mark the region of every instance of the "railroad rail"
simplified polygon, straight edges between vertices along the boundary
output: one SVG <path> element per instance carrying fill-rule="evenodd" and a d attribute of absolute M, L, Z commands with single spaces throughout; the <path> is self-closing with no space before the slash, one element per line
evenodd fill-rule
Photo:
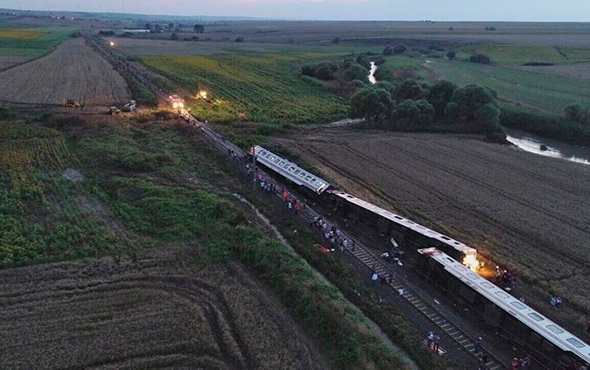
<path fill-rule="evenodd" d="M 455 324 L 447 318 L 418 293 L 417 289 L 394 273 L 376 256 L 360 243 L 356 243 L 355 248 L 348 247 L 345 253 L 348 253 L 371 271 L 381 276 L 385 275 L 392 277 L 385 283 L 396 292 L 400 289 L 404 289 L 402 296 L 407 302 L 454 340 L 455 344 L 452 349 L 456 351 L 464 351 L 479 361 L 485 352 L 488 357 L 487 365 L 492 370 L 496 370 L 505 368 L 501 361 L 482 346 L 479 353 L 475 354 L 475 340 L 468 335 Z M 167 102 L 168 98 L 157 86 L 134 67 L 114 52 L 105 44 L 82 32 L 83 37 L 98 51 L 105 56 L 112 62 L 123 67 L 133 77 L 156 94 L 161 99 Z M 232 153 L 239 157 L 243 157 L 246 153 L 212 129 L 206 122 L 201 122 L 186 110 L 182 110 L 181 115 L 186 121 L 202 132 L 213 146 L 220 150 Z M 308 221 L 319 216 L 317 212 L 307 205 L 300 214 Z M 265 175 L 265 179 L 273 181 L 278 187 L 283 186 L 259 169 L 259 172 Z M 356 240 L 342 231 L 349 240 Z"/>

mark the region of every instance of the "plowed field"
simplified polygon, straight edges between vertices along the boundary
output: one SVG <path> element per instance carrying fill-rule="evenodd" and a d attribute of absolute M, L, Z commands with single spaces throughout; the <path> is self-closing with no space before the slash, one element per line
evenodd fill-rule
<path fill-rule="evenodd" d="M 284 148 L 311 164 L 353 194 L 398 211 L 472 245 L 507 266 L 512 266 L 517 273 L 546 294 L 542 299 L 548 299 L 550 292 L 560 292 L 571 306 L 590 308 L 590 301 L 587 297 L 589 273 L 587 267 L 590 262 L 590 166 L 537 156 L 499 145 L 485 143 L 476 138 L 423 134 L 374 133 L 358 133 L 343 129 L 336 131 L 321 131 L 297 137 L 276 139 Z M 527 295 L 523 288 L 516 290 L 517 295 Z M 541 306 L 549 305 L 540 301 Z"/>
<path fill-rule="evenodd" d="M 297 369 L 325 368 L 326 364 L 281 306 L 268 297 L 244 270 L 236 264 L 202 266 L 194 263 L 195 253 L 180 251 L 159 252 L 132 259 L 124 258 L 117 262 L 107 259 L 85 263 L 68 263 L 0 271 L 0 328 L 1 368 L 137 368 L 180 367 L 218 369 L 236 368 Z"/>
<path fill-rule="evenodd" d="M 0 73 L 0 100 L 11 102 L 42 104 L 60 104 L 64 98 L 85 100 L 86 104 L 95 105 L 110 104 L 130 99 L 130 92 L 124 79 L 113 69 L 111 65 L 92 49 L 84 44 L 84 39 L 72 39 L 62 44 L 53 52 L 47 56 Z"/>

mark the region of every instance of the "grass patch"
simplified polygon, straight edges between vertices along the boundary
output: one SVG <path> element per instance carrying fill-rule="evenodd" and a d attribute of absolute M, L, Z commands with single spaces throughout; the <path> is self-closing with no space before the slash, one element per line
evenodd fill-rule
<path fill-rule="evenodd" d="M 245 119 L 256 122 L 279 123 L 302 123 L 327 122 L 345 117 L 347 110 L 346 102 L 337 96 L 328 93 L 320 87 L 303 81 L 296 71 L 295 65 L 309 59 L 327 57 L 323 54 L 287 55 L 276 55 L 247 55 L 208 57 L 188 56 L 163 56 L 142 58 L 144 62 L 192 91 L 203 89 L 209 91 L 211 101 L 196 100 L 188 101 L 194 112 L 200 118 L 217 122 L 235 122 L 240 114 Z"/>
<path fill-rule="evenodd" d="M 407 56 L 395 56 L 386 58 L 386 62 L 380 65 L 377 70 L 375 74 L 375 78 L 379 81 L 387 81 L 395 79 L 395 73 L 401 69 L 413 71 L 417 71 L 421 64 L 421 60 Z"/>
<path fill-rule="evenodd" d="M 0 29 L 0 40 L 10 39 L 21 40 L 35 40 L 46 34 L 48 32 L 42 31 L 33 30 L 13 29 Z"/>
<path fill-rule="evenodd" d="M 565 107 L 571 103 L 579 102 L 585 105 L 590 105 L 590 88 L 585 81 L 575 80 L 560 76 L 528 72 L 497 66 L 489 66 L 464 62 L 451 62 L 437 61 L 428 65 L 435 69 L 440 77 L 453 82 L 460 86 L 471 84 L 478 84 L 487 86 L 497 91 L 501 99 L 533 108 L 546 113 L 562 116 Z"/>
<path fill-rule="evenodd" d="M 470 55 L 480 54 L 484 54 L 489 56 L 494 64 L 511 66 L 524 65 L 528 63 L 540 63 L 563 64 L 569 61 L 553 47 L 547 46 L 520 46 L 512 45 L 476 44 L 460 48 L 457 52 L 457 59 L 468 59 Z"/>

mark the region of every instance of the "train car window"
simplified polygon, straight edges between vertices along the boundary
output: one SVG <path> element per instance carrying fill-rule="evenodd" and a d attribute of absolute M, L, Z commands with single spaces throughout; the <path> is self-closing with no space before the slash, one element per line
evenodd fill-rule
<path fill-rule="evenodd" d="M 503 299 L 508 299 L 510 296 L 508 294 L 501 291 L 497 291 L 499 292 L 494 293 L 498 296 Z"/>
<path fill-rule="evenodd" d="M 547 328 L 553 332 L 557 334 L 562 334 L 564 331 L 560 328 L 554 325 L 548 325 Z"/>
<path fill-rule="evenodd" d="M 283 166 L 285 165 L 285 162 L 283 161 L 281 161 L 280 165 Z"/>
<path fill-rule="evenodd" d="M 494 287 L 491 283 L 485 282 L 484 281 L 481 285 L 488 289 L 492 289 Z"/>
<path fill-rule="evenodd" d="M 521 310 L 526 308 L 527 307 L 522 304 L 522 303 L 515 301 L 510 303 L 512 304 L 510 305 L 512 305 L 517 308 Z"/>
<path fill-rule="evenodd" d="M 311 180 L 312 176 L 309 176 L 309 175 L 304 179 L 308 181 Z"/>
<path fill-rule="evenodd" d="M 266 156 L 266 151 L 261 151 L 261 153 L 260 154 L 264 156 L 265 154 Z"/>
<path fill-rule="evenodd" d="M 441 238 L 447 240 L 451 240 L 449 237 L 445 236 L 441 236 Z"/>
<path fill-rule="evenodd" d="M 541 321 L 544 319 L 541 316 L 535 313 L 529 313 L 528 316 L 537 321 Z"/>
<path fill-rule="evenodd" d="M 300 173 L 299 177 L 303 178 L 307 175 L 306 174 L 305 172 L 301 172 L 301 175 Z"/>
<path fill-rule="evenodd" d="M 584 346 L 585 345 L 576 339 L 574 338 L 570 338 L 566 340 L 577 348 L 583 348 Z"/>
<path fill-rule="evenodd" d="M 280 159 L 278 158 L 273 162 L 276 164 L 278 164 L 280 161 Z"/>

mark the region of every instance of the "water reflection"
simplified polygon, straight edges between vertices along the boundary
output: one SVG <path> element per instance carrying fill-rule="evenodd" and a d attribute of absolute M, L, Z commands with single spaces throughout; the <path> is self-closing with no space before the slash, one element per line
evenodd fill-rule
<path fill-rule="evenodd" d="M 371 84 L 376 84 L 376 79 L 374 76 L 375 73 L 378 67 L 377 66 L 375 62 L 371 62 L 370 74 L 368 78 Z"/>
<path fill-rule="evenodd" d="M 530 134 L 515 130 L 507 130 L 507 140 L 516 146 L 525 151 L 548 157 L 564 159 L 573 162 L 588 165 L 590 165 L 590 149 L 578 146 L 571 145 L 548 139 L 540 138 Z"/>

